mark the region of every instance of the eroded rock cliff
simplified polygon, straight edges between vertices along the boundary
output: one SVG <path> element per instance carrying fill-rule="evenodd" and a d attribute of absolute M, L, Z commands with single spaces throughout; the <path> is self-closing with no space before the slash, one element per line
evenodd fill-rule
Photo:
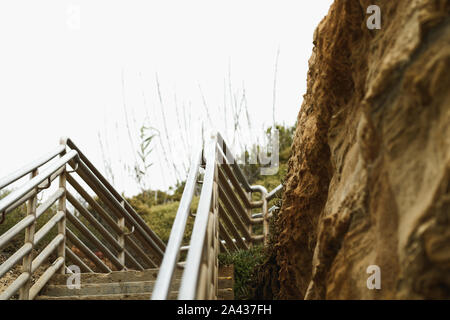
<path fill-rule="evenodd" d="M 335 0 L 328 14 L 318 27 L 314 36 L 314 49 L 309 63 L 308 86 L 298 119 L 285 187 L 282 208 L 276 225 L 281 232 L 276 239 L 275 251 L 278 285 L 276 297 L 284 299 L 349 299 L 450 298 L 450 0 Z M 375 4 L 381 8 L 381 30 L 369 30 L 366 25 L 368 7 Z M 381 271 L 381 289 L 368 290 L 367 283 L 369 265 L 378 265 Z"/>

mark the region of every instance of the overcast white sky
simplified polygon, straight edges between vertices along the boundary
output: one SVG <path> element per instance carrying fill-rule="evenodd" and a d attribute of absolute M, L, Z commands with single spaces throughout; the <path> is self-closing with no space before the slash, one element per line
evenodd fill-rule
<path fill-rule="evenodd" d="M 104 171 L 103 159 L 98 136 L 99 131 L 103 138 L 106 157 L 112 163 L 116 187 L 128 195 L 136 193 L 138 189 L 123 167 L 124 163 L 131 164 L 133 158 L 125 125 L 124 100 L 126 106 L 134 142 L 138 143 L 138 130 L 147 113 L 151 124 L 163 132 L 164 128 L 155 83 L 155 74 L 159 77 L 173 157 L 180 159 L 185 158 L 186 150 L 180 142 L 182 138 L 196 143 L 201 121 L 206 119 L 199 86 L 210 110 L 212 126 L 230 136 L 230 129 L 225 130 L 223 117 L 220 111 L 224 104 L 224 85 L 230 69 L 233 93 L 245 88 L 252 126 L 259 129 L 272 123 L 272 93 L 276 53 L 280 50 L 277 76 L 276 121 L 291 125 L 295 122 L 306 86 L 307 63 L 311 54 L 314 29 L 327 12 L 333 0 L 299 1 L 277 0 L 263 1 L 238 0 L 124 1 L 99 0 L 77 1 L 31 1 L 10 0 L 0 2 L 0 177 L 5 175 L 56 146 L 60 136 L 70 136 L 100 170 Z M 162 160 L 161 150 L 156 147 L 152 160 L 155 164 L 150 171 L 152 188 L 167 188 L 174 180 L 173 174 Z M 175 93 L 178 101 L 178 116 L 183 104 L 192 106 L 185 110 L 191 119 L 190 128 L 180 134 L 174 100 Z M 125 100 L 122 94 L 122 75 L 125 86 Z"/>

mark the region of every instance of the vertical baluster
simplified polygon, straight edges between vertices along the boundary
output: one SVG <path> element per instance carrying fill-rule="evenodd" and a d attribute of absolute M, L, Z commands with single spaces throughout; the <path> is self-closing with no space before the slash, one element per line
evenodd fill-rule
<path fill-rule="evenodd" d="M 25 243 L 31 243 L 32 249 L 23 259 L 22 273 L 23 272 L 29 273 L 29 277 L 27 281 L 20 290 L 19 299 L 22 300 L 29 300 L 29 292 L 31 285 L 31 280 L 32 276 L 31 272 L 33 256 L 35 226 L 36 224 L 35 217 L 36 219 L 37 194 L 27 201 L 27 215 L 31 215 L 35 218 L 32 224 L 26 228 L 25 233 Z M 34 178 L 38 174 L 38 170 L 36 169 L 30 173 L 30 179 Z"/>
<path fill-rule="evenodd" d="M 119 227 L 122 231 L 121 234 L 118 235 L 118 241 L 121 247 L 121 251 L 118 252 L 118 258 L 121 263 L 122 263 L 123 267 L 123 269 L 126 269 L 125 262 L 125 219 L 123 216 L 119 218 L 117 222 Z M 121 204 L 124 208 L 125 206 L 125 204 L 123 200 L 121 203 Z"/>
<path fill-rule="evenodd" d="M 65 250 L 66 246 L 66 217 L 67 213 L 66 208 L 66 167 L 59 177 L 59 187 L 65 189 L 63 194 L 58 201 L 58 210 L 64 213 L 63 217 L 58 223 L 58 234 L 63 234 L 63 241 L 59 245 L 57 250 L 58 254 L 58 257 L 62 257 L 64 261 L 59 271 L 60 274 L 65 274 L 66 270 Z"/>
<path fill-rule="evenodd" d="M 269 226 L 268 215 L 268 206 L 267 202 L 266 195 L 265 193 L 261 193 L 261 195 L 263 202 L 262 208 L 263 218 L 263 226 L 264 242 L 265 247 L 268 243 Z"/>
<path fill-rule="evenodd" d="M 252 217 L 252 208 L 250 207 L 246 209 L 248 215 L 251 221 Z M 253 227 L 251 223 L 248 226 L 248 230 L 250 235 L 253 236 Z M 252 193 L 250 192 L 246 192 L 246 195 L 249 200 L 250 204 L 252 200 Z M 247 242 L 249 246 L 250 249 L 253 246 L 253 242 L 252 237 L 250 240 L 249 238 Z"/>
<path fill-rule="evenodd" d="M 197 289 L 197 297 L 194 299 L 201 300 L 207 299 L 207 290 L 209 283 L 208 278 L 208 270 L 209 252 L 208 235 L 209 231 L 207 228 L 205 236 L 205 243 L 202 249 L 202 258 L 199 271 L 199 275 Z"/>
<path fill-rule="evenodd" d="M 212 210 L 214 222 L 213 227 L 213 248 L 214 252 L 213 271 L 212 277 L 213 284 L 212 297 L 209 298 L 216 300 L 218 295 L 218 267 L 219 269 L 218 262 L 218 257 L 220 245 L 219 232 L 219 218 L 218 203 L 219 205 L 218 198 L 218 172 L 219 168 L 217 163 L 215 166 L 215 170 L 213 188 Z"/>
<path fill-rule="evenodd" d="M 205 262 L 205 279 L 204 284 L 205 290 L 205 294 L 203 299 L 210 300 L 212 294 L 211 290 L 212 284 L 212 269 L 213 271 L 212 262 L 212 244 L 213 246 L 212 239 L 212 234 L 213 218 L 212 211 L 210 211 L 209 216 L 206 235 L 205 246 L 205 251 L 206 255 Z"/>

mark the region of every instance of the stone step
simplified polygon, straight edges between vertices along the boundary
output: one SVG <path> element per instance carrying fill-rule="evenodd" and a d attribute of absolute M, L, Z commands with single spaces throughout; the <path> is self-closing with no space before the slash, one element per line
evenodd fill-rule
<path fill-rule="evenodd" d="M 228 266 L 219 266 L 218 283 L 218 300 L 234 300 L 234 268 L 233 264 Z"/>
<path fill-rule="evenodd" d="M 135 282 L 124 282 L 102 283 L 89 283 L 85 284 L 81 283 L 81 287 L 78 289 L 71 289 L 66 286 L 68 285 L 49 285 L 44 288 L 41 295 L 50 296 L 69 296 L 90 295 L 129 294 L 151 292 L 154 287 L 155 281 L 137 281 Z M 180 280 L 174 280 L 170 289 L 174 290 L 178 288 L 180 284 Z"/>
<path fill-rule="evenodd" d="M 217 299 L 220 300 L 234 300 L 234 292 L 232 288 L 229 288 L 221 289 L 219 287 Z"/>
<path fill-rule="evenodd" d="M 220 266 L 219 269 L 218 276 L 221 277 L 230 277 L 234 279 L 234 266 L 232 265 L 228 265 L 226 266 Z"/>
<path fill-rule="evenodd" d="M 151 281 L 155 281 L 158 273 L 158 269 L 148 269 L 143 271 L 116 271 L 109 273 L 81 273 L 80 277 L 81 284 L 96 283 L 103 283 L 126 282 Z M 55 274 L 52 278 L 49 283 L 51 285 L 67 285 L 67 279 L 72 275 L 68 274 Z M 182 272 L 184 270 L 177 269 L 174 275 L 174 279 L 178 279 L 181 278 Z"/>
<path fill-rule="evenodd" d="M 218 280 L 218 287 L 221 288 L 233 288 L 234 282 L 233 278 L 231 277 L 219 277 Z"/>
<path fill-rule="evenodd" d="M 150 291 L 145 293 L 123 294 L 118 294 L 96 295 L 84 295 L 62 296 L 48 296 L 42 295 L 37 297 L 36 300 L 150 300 L 151 296 Z M 171 292 L 169 295 L 169 299 L 176 299 L 178 292 Z"/>
<path fill-rule="evenodd" d="M 70 274 L 62 275 L 58 274 L 53 277 L 50 282 L 42 291 L 37 300 L 149 300 L 156 280 L 158 269 L 149 269 L 142 271 L 117 271 L 106 274 L 102 273 L 81 273 L 81 289 L 69 289 L 67 286 L 67 279 L 71 276 Z M 233 289 L 234 281 L 234 270 L 233 266 L 219 267 L 218 288 L 218 300 L 234 300 L 234 295 Z M 179 287 L 183 269 L 176 269 L 168 299 L 176 299 L 178 294 L 177 290 Z"/>

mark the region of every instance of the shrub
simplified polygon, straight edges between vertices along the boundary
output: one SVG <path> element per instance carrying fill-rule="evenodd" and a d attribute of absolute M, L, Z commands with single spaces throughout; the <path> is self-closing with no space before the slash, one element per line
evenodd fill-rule
<path fill-rule="evenodd" d="M 167 244 L 173 224 L 179 205 L 179 201 L 170 202 L 165 204 L 155 205 L 148 204 L 143 201 L 133 198 L 129 200 L 131 204 L 136 211 L 156 234 Z M 183 245 L 188 245 L 193 226 L 194 219 L 189 217 L 183 239 Z M 197 207 L 199 198 L 194 196 L 191 207 L 191 212 L 195 212 Z"/>
<path fill-rule="evenodd" d="M 235 299 L 241 300 L 245 300 L 250 298 L 252 294 L 252 289 L 251 285 L 254 274 L 255 268 L 263 262 L 264 256 L 264 248 L 261 246 L 255 246 L 247 250 L 240 250 L 229 253 L 223 253 L 219 254 L 219 263 L 222 265 L 234 265 L 234 289 Z"/>

